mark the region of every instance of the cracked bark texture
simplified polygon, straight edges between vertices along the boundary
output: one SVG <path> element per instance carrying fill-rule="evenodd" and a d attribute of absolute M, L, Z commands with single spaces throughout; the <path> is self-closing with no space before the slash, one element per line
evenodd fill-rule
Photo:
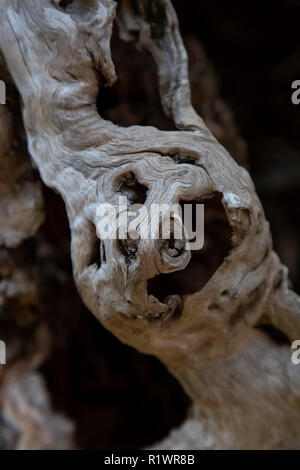
<path fill-rule="evenodd" d="M 168 0 L 119 2 L 117 21 L 122 40 L 132 41 L 152 55 L 157 67 L 161 100 L 164 111 L 179 130 L 168 132 L 145 126 L 121 127 L 101 118 L 97 109 L 97 100 L 101 100 L 101 86 L 114 84 L 116 75 L 110 52 L 110 39 L 117 6 L 112 0 L 35 1 L 1 0 L 0 47 L 7 66 L 22 98 L 24 123 L 30 155 L 45 184 L 59 192 L 65 202 L 72 238 L 71 245 L 74 279 L 84 302 L 102 324 L 122 341 L 145 353 L 157 356 L 177 378 L 192 399 L 193 406 L 188 420 L 160 444 L 158 448 L 299 448 L 299 379 L 291 362 L 289 347 L 276 345 L 263 334 L 259 326 L 271 324 L 291 340 L 299 338 L 299 299 L 288 287 L 287 272 L 273 251 L 269 227 L 248 172 L 236 163 L 208 129 L 191 104 L 186 52 L 179 32 L 177 16 Z M 168 244 L 151 240 L 140 240 L 133 245 L 128 241 L 96 239 L 97 204 L 107 202 L 117 206 L 119 195 L 127 194 L 123 187 L 135 188 L 137 183 L 147 188 L 145 206 L 155 203 L 171 204 L 181 201 L 202 201 L 220 195 L 231 233 L 231 249 L 221 264 L 198 292 L 185 296 L 175 293 L 162 300 L 148 294 L 147 283 L 152 277 L 186 269 L 192 254 L 181 247 L 175 254 Z"/>

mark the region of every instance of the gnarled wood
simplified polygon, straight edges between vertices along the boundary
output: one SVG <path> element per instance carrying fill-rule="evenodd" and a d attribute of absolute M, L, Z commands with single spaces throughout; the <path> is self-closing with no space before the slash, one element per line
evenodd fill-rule
<path fill-rule="evenodd" d="M 3 55 L 23 100 L 23 115 L 30 153 L 45 183 L 59 192 L 65 201 L 72 237 L 72 258 L 75 282 L 85 303 L 99 320 L 121 340 L 143 352 L 155 355 L 162 360 L 182 384 L 193 400 L 193 416 L 178 430 L 173 432 L 160 447 L 213 448 L 268 448 L 299 447 L 300 410 L 299 405 L 300 379 L 290 361 L 289 348 L 277 346 L 255 327 L 264 322 L 271 322 L 290 336 L 298 329 L 299 300 L 288 295 L 277 298 L 278 275 L 287 276 L 273 250 L 269 228 L 249 174 L 237 164 L 217 141 L 191 106 L 186 53 L 179 33 L 176 15 L 168 0 L 153 1 L 156 19 L 149 24 L 144 1 L 137 1 L 133 10 L 130 2 L 121 2 L 118 21 L 123 39 L 138 37 L 139 44 L 153 55 L 157 65 L 163 108 L 181 131 L 164 132 L 151 127 L 136 126 L 121 128 L 99 117 L 96 105 L 99 85 L 112 84 L 116 77 L 110 53 L 110 39 L 116 6 L 112 0 L 74 0 L 65 4 L 57 0 L 1 0 L 0 44 Z M 133 179 L 147 188 L 146 206 L 156 203 L 173 204 L 219 194 L 232 232 L 232 249 L 222 264 L 199 292 L 182 298 L 177 293 L 161 302 L 147 292 L 147 281 L 156 275 L 186 269 L 191 253 L 183 248 L 170 256 L 168 244 L 142 239 L 132 247 L 132 242 L 115 240 L 96 240 L 97 204 L 106 202 L 117 206 L 124 183 L 131 184 Z M 94 264 L 94 250 L 100 245 L 101 258 Z"/>

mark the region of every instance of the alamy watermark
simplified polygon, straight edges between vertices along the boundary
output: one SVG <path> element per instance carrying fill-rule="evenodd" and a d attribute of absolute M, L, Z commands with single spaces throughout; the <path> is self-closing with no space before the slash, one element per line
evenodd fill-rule
<path fill-rule="evenodd" d="M 293 353 L 292 351 L 291 362 L 295 365 L 299 365 L 300 363 L 300 340 L 298 339 L 299 340 L 294 340 L 292 344 L 291 343 L 291 348 L 296 350 Z"/>
<path fill-rule="evenodd" d="M 4 81 L 0 80 L 0 104 L 6 104 L 6 85 Z"/>
<path fill-rule="evenodd" d="M 295 90 L 292 94 L 291 99 L 293 104 L 295 105 L 299 105 L 300 103 L 300 80 L 294 80 L 292 83 L 292 89 Z"/>
<path fill-rule="evenodd" d="M 199 203 L 193 204 L 189 203 L 179 204 L 154 204 L 146 205 L 140 204 L 130 205 L 126 196 L 119 196 L 118 207 L 108 203 L 98 204 L 96 210 L 96 215 L 97 219 L 96 226 L 98 237 L 103 240 L 108 239 L 121 239 L 142 240 L 157 239 L 168 240 L 172 239 L 184 241 L 186 250 L 198 250 L 202 249 L 204 242 L 204 205 Z"/>
<path fill-rule="evenodd" d="M 0 365 L 5 365 L 6 363 L 6 345 L 4 341 L 0 340 Z"/>

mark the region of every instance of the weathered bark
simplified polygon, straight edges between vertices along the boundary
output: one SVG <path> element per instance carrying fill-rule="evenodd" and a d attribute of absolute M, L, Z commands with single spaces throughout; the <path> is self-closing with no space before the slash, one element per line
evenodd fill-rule
<path fill-rule="evenodd" d="M 179 380 L 193 401 L 192 417 L 159 446 L 169 448 L 270 448 L 299 447 L 299 404 L 300 380 L 294 372 L 288 348 L 275 345 L 255 326 L 269 322 L 292 339 L 299 337 L 299 298 L 286 289 L 287 274 L 273 250 L 269 228 L 249 174 L 235 162 L 213 136 L 191 105 L 186 53 L 179 32 L 176 15 L 168 0 L 160 0 L 150 5 L 146 2 L 121 2 L 118 19 L 122 39 L 136 39 L 139 45 L 152 54 L 157 66 L 162 104 L 165 112 L 180 130 L 172 132 L 160 131 L 152 127 L 119 127 L 99 116 L 96 105 L 100 85 L 111 85 L 116 77 L 110 53 L 110 39 L 116 5 L 112 0 L 67 1 L 1 0 L 0 46 L 7 65 L 23 100 L 23 115 L 30 154 L 45 184 L 59 192 L 65 201 L 71 230 L 74 279 L 84 302 L 97 318 L 122 341 L 145 353 L 156 355 Z M 147 292 L 147 281 L 157 275 L 185 269 L 190 260 L 190 252 L 181 247 L 177 251 L 162 241 L 96 240 L 97 204 L 107 202 L 117 206 L 119 196 L 126 193 L 124 186 L 134 187 L 135 181 L 147 188 L 146 206 L 156 203 L 170 204 L 220 195 L 232 234 L 230 253 L 200 291 L 183 297 L 176 293 L 161 302 Z M 99 243 L 101 259 L 94 261 Z"/>

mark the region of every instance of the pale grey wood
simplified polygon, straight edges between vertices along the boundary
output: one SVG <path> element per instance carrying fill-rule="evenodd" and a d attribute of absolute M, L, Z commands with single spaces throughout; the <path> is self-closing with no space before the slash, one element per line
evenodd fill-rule
<path fill-rule="evenodd" d="M 300 374 L 291 362 L 289 346 L 277 346 L 255 327 L 260 323 L 271 322 L 291 338 L 299 331 L 299 298 L 285 289 L 287 274 L 273 250 L 269 226 L 248 172 L 237 164 L 217 141 L 191 106 L 186 53 L 179 33 L 176 15 L 168 0 L 157 1 L 165 15 L 163 39 L 153 40 L 143 10 L 143 2 L 139 2 L 140 12 L 132 10 L 129 2 L 122 3 L 118 22 L 122 37 L 127 40 L 138 34 L 138 43 L 153 55 L 157 65 L 163 108 L 180 130 L 172 132 L 160 131 L 152 127 L 134 126 L 123 128 L 101 118 L 96 107 L 99 85 L 112 85 L 116 77 L 110 51 L 110 40 L 116 7 L 112 0 L 74 0 L 64 7 L 58 0 L 0 0 L 0 45 L 5 60 L 23 100 L 23 115 L 30 154 L 45 183 L 60 193 L 66 204 L 72 238 L 72 259 L 75 282 L 84 302 L 102 324 L 124 342 L 145 353 L 156 355 L 180 381 L 194 403 L 191 417 L 158 446 L 168 448 L 298 448 L 300 425 Z M 148 189 L 146 205 L 189 200 L 220 192 L 232 234 L 232 250 L 204 287 L 198 292 L 183 299 L 175 295 L 166 304 L 147 294 L 147 280 L 158 274 L 184 269 L 191 257 L 188 251 L 180 252 L 177 257 L 170 256 L 167 249 L 151 240 L 140 240 L 135 256 L 125 258 L 117 240 L 96 241 L 97 204 L 107 202 L 117 205 L 120 185 L 131 172 Z M 101 244 L 101 267 L 92 262 L 95 243 Z M 195 158 L 195 164 L 177 164 L 174 155 Z M 175 307 L 183 300 L 183 310 L 179 319 L 173 315 Z"/>

